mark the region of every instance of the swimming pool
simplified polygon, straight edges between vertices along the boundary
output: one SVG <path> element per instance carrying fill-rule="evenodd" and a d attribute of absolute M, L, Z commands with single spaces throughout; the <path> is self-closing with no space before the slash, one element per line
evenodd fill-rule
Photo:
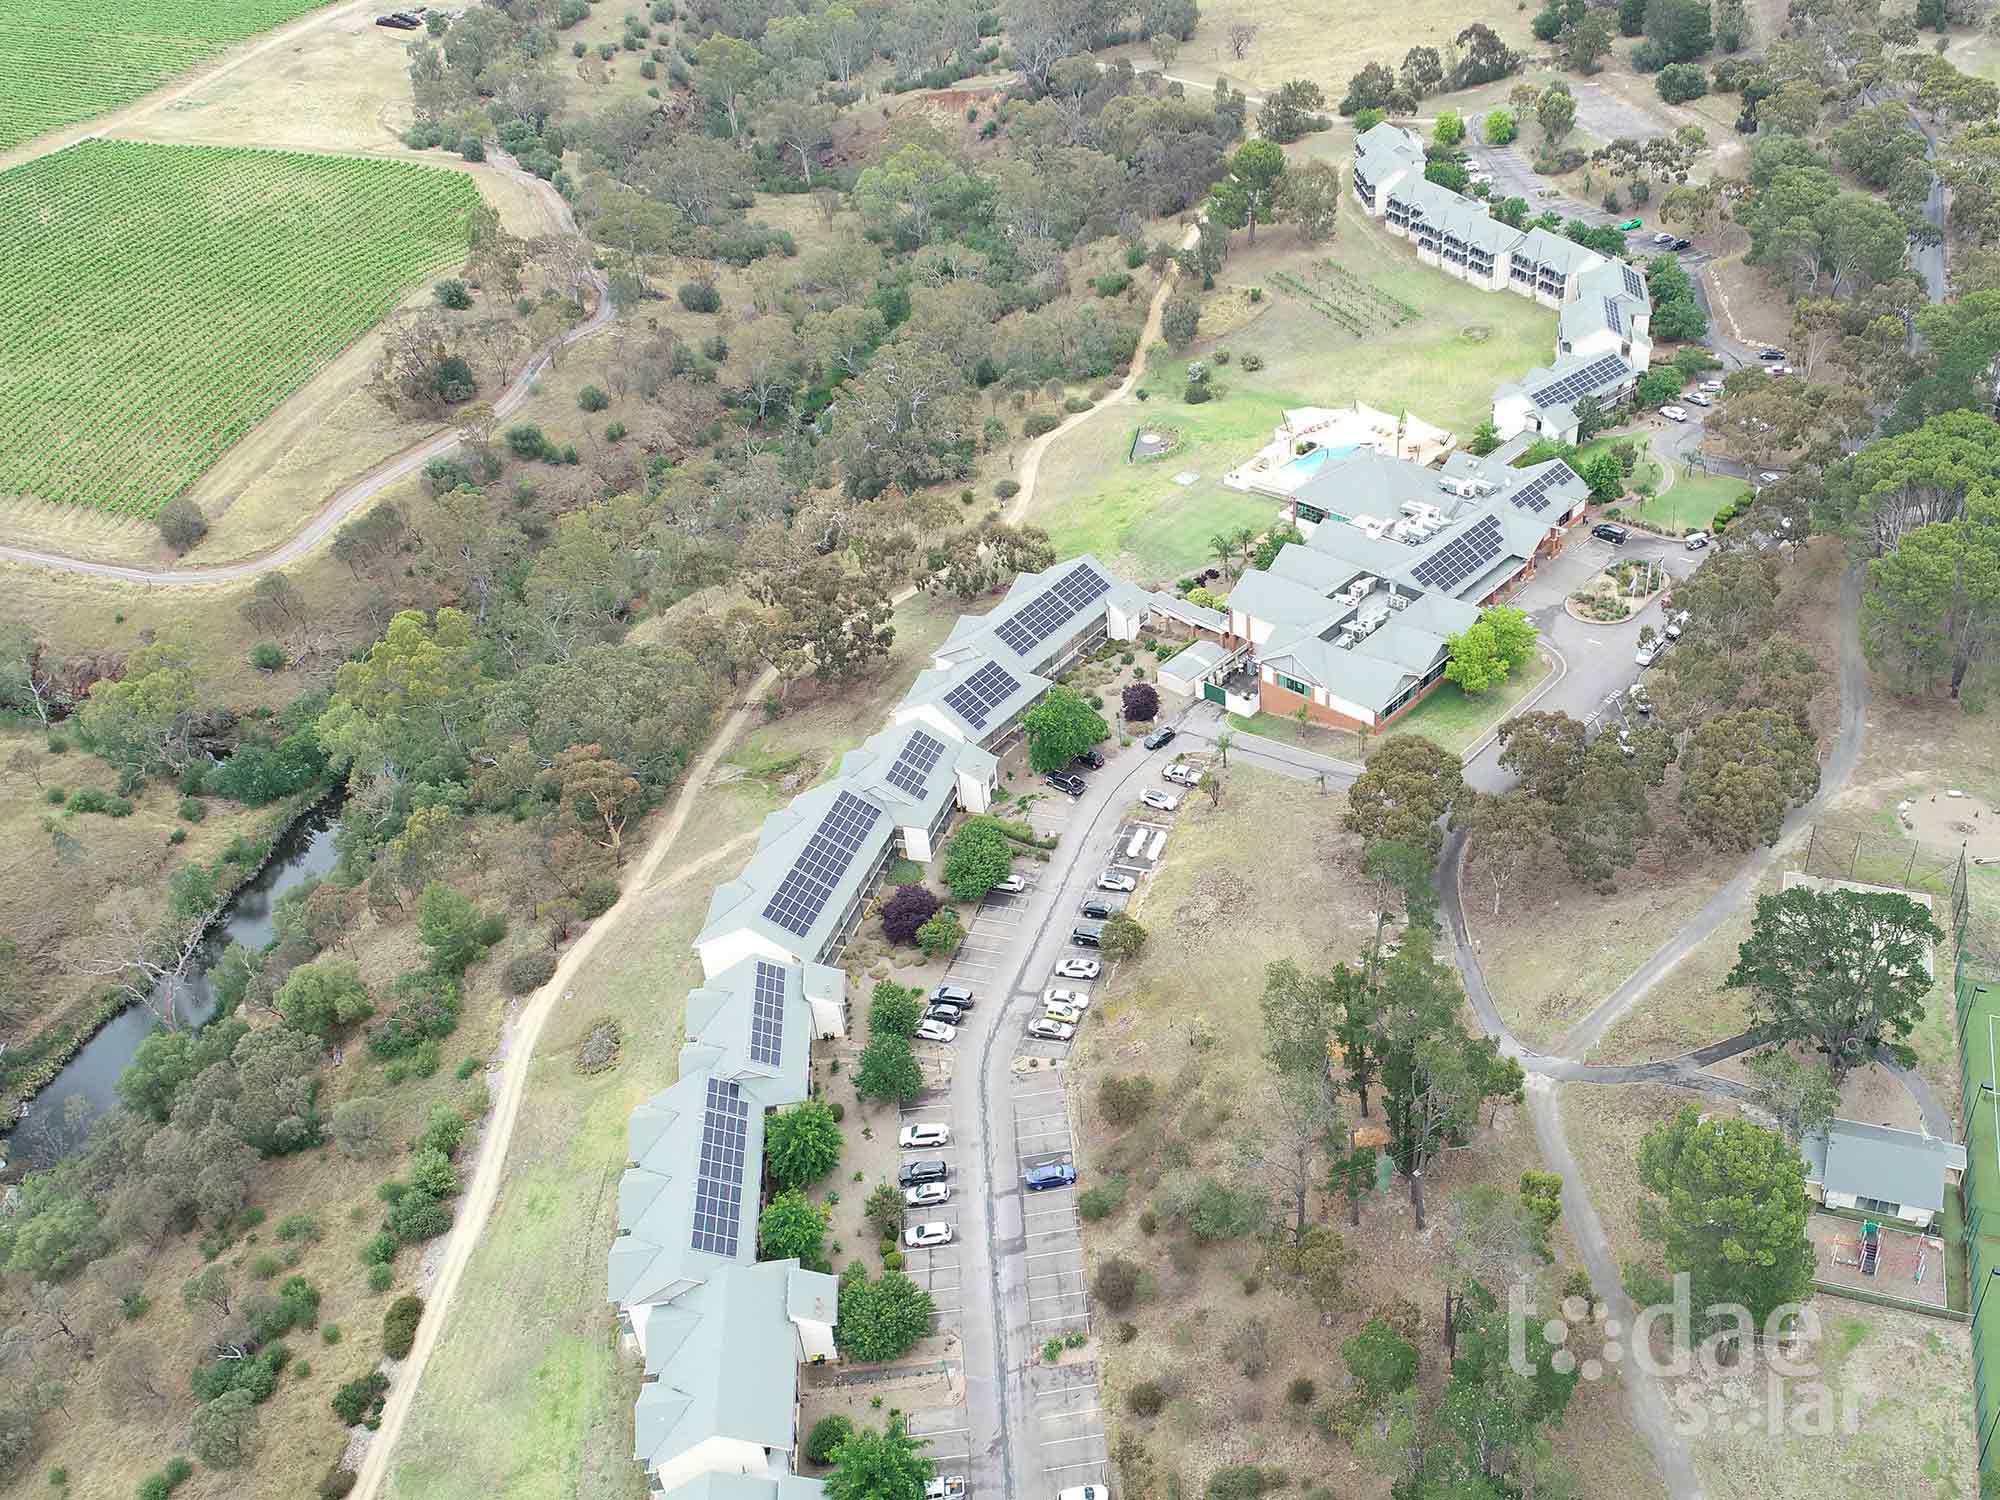
<path fill-rule="evenodd" d="M 1277 471 L 1276 477 L 1288 489 L 1294 488 L 1308 479 L 1331 458 L 1343 458 L 1356 450 L 1357 444 L 1333 447 L 1320 447 L 1290 460 Z"/>

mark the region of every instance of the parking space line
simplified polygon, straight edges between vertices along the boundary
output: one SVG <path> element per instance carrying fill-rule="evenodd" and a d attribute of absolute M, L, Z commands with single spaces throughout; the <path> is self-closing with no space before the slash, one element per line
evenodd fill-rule
<path fill-rule="evenodd" d="M 1064 1472 L 1070 1470 L 1088 1468 L 1103 1468 L 1109 1461 L 1108 1456 L 1094 1460 L 1061 1465 L 1044 1465 L 1044 1472 L 1049 1474 Z"/>

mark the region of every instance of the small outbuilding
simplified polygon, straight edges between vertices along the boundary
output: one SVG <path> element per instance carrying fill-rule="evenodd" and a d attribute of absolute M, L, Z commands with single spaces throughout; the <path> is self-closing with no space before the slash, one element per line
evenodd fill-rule
<path fill-rule="evenodd" d="M 1924 1133 L 1836 1118 L 1803 1139 L 1808 1195 L 1829 1208 L 1847 1209 L 1919 1227 L 1929 1227 L 1944 1205 L 1946 1188 L 1960 1182 L 1966 1163 L 1965 1146 Z"/>

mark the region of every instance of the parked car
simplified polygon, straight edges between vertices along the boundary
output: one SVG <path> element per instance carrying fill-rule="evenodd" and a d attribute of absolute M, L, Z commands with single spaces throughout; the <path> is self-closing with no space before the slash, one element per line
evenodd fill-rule
<path fill-rule="evenodd" d="M 1708 379 L 1701 382 L 1699 388 L 1702 392 L 1717 393 L 1722 392 L 1724 388 L 1722 380 Z"/>
<path fill-rule="evenodd" d="M 1652 243 L 1663 246 L 1671 246 L 1675 241 L 1675 236 L 1668 232 L 1655 232 L 1652 238 Z"/>
<path fill-rule="evenodd" d="M 1788 358 L 1787 352 L 1773 348 L 1767 348 L 1759 352 L 1758 358 L 1762 361 L 1769 362 L 1785 362 Z"/>
<path fill-rule="evenodd" d="M 950 1126 L 942 1123 L 917 1123 L 904 1126 L 899 1133 L 899 1146 L 903 1149 L 920 1149 L 947 1145 L 951 1138 Z"/>
<path fill-rule="evenodd" d="M 1635 662 L 1642 667 L 1650 667 L 1666 647 L 1664 638 L 1657 637 L 1637 647 L 1635 654 Z"/>
<path fill-rule="evenodd" d="M 1102 947 L 1102 928 L 1100 924 L 1090 923 L 1079 923 L 1072 927 L 1071 941 L 1073 945 L 1091 947 Z"/>
<path fill-rule="evenodd" d="M 1700 407 L 1707 408 L 1712 406 L 1713 402 L 1711 397 L 1698 391 L 1687 393 L 1683 399 L 1689 403 Z"/>
<path fill-rule="evenodd" d="M 1161 789 L 1149 789 L 1142 794 L 1142 801 L 1149 807 L 1160 811 L 1171 812 L 1176 811 L 1180 803 L 1180 798 L 1174 794 Z"/>
<path fill-rule="evenodd" d="M 1685 423 L 1689 418 L 1685 409 L 1677 405 L 1667 405 L 1659 408 L 1660 414 L 1670 420 L 1679 423 Z"/>
<path fill-rule="evenodd" d="M 420 28 L 423 23 L 414 17 L 400 14 L 388 14 L 376 17 L 375 24 L 381 27 L 404 30 L 412 30 Z"/>
<path fill-rule="evenodd" d="M 1669 615 L 1663 632 L 1668 639 L 1677 641 L 1691 620 L 1691 613 L 1685 609 Z"/>
<path fill-rule="evenodd" d="M 1760 484 L 1774 484 L 1779 482 L 1783 476 L 1775 472 L 1765 471 L 1760 473 L 1756 476 Z"/>
<path fill-rule="evenodd" d="M 966 1492 L 966 1480 L 964 1476 L 934 1477 L 926 1482 L 925 1491 L 925 1500 L 961 1500 Z"/>
<path fill-rule="evenodd" d="M 1778 364 L 1766 366 L 1767 374 L 1773 377 L 1785 377 L 1794 373 L 1793 368 L 1787 364 Z"/>
<path fill-rule="evenodd" d="M 1633 683 L 1628 687 L 1626 697 L 1630 707 L 1644 717 L 1650 716 L 1654 709 L 1644 683 Z"/>
<path fill-rule="evenodd" d="M 1639 218 L 1633 218 L 1617 224 L 1619 232 L 1630 232 L 1643 228 L 1643 220 Z"/>
<path fill-rule="evenodd" d="M 1142 743 L 1145 749 L 1152 750 L 1161 748 L 1172 742 L 1176 735 L 1176 731 L 1170 727 L 1162 726 L 1146 736 Z"/>
<path fill-rule="evenodd" d="M 905 1206 L 914 1207 L 938 1206 L 950 1201 L 951 1189 L 947 1184 L 940 1182 L 927 1182 L 905 1189 Z"/>
<path fill-rule="evenodd" d="M 1080 1011 L 1088 1010 L 1091 995 L 1086 991 L 1057 987 L 1045 989 L 1044 998 L 1045 1006 L 1060 1004 L 1066 1005 Z"/>
<path fill-rule="evenodd" d="M 1162 774 L 1165 779 L 1180 785 L 1192 787 L 1199 783 L 1201 773 L 1198 768 L 1186 763 L 1178 762 L 1163 769 Z"/>
<path fill-rule="evenodd" d="M 1045 1002 L 1044 1015 L 1047 1019 L 1068 1023 L 1077 1023 L 1083 1018 L 1083 1012 L 1072 1006 L 1059 1002 Z"/>
<path fill-rule="evenodd" d="M 928 1006 L 923 1014 L 922 1020 L 939 1022 L 954 1028 L 962 1022 L 965 1012 L 955 1005 L 940 1003 Z"/>
<path fill-rule="evenodd" d="M 1683 237 L 1673 239 L 1671 247 L 1675 252 L 1684 252 L 1693 248 L 1693 243 L 1690 239 Z"/>
<path fill-rule="evenodd" d="M 1006 894 L 1017 894 L 1025 892 L 1027 885 L 1025 878 L 1019 875 L 1010 874 L 991 888 L 992 892 Z"/>
<path fill-rule="evenodd" d="M 1078 957 L 1068 957 L 1057 962 L 1053 971 L 1055 977 L 1067 979 L 1094 980 L 1101 976 L 1102 966 L 1098 960 Z"/>
<path fill-rule="evenodd" d="M 1102 769 L 1105 764 L 1104 756 L 1095 750 L 1088 750 L 1074 758 L 1074 764 L 1094 770 Z"/>
<path fill-rule="evenodd" d="M 1108 1488 L 1102 1485 L 1086 1485 L 1064 1489 L 1059 1493 L 1058 1500 L 1111 1500 Z"/>
<path fill-rule="evenodd" d="M 949 1004 L 964 1009 L 971 1009 L 974 1004 L 974 993 L 965 987 L 949 984 L 941 984 L 933 989 L 929 997 L 932 1004 Z"/>
<path fill-rule="evenodd" d="M 1034 1039 L 1067 1042 L 1073 1039 L 1075 1030 L 1073 1025 L 1044 1018 L 1037 1018 L 1029 1023 L 1026 1034 Z"/>
<path fill-rule="evenodd" d="M 1684 540 L 1684 545 L 1687 550 L 1694 551 L 1701 550 L 1709 546 L 1711 539 L 1710 534 L 1705 531 L 1696 531 L 1688 534 Z"/>
<path fill-rule="evenodd" d="M 898 1175 L 899 1185 L 907 1189 L 920 1185 L 945 1182 L 949 1172 L 948 1163 L 941 1159 L 928 1159 L 906 1163 L 900 1169 Z"/>
<path fill-rule="evenodd" d="M 1028 1168 L 1023 1174 L 1024 1187 L 1031 1191 L 1040 1191 L 1073 1185 L 1077 1179 L 1076 1167 L 1067 1163 L 1047 1163 Z"/>
<path fill-rule="evenodd" d="M 1130 893 L 1136 890 L 1136 880 L 1130 875 L 1115 871 L 1107 871 L 1100 875 L 1096 883 L 1099 890 Z"/>
<path fill-rule="evenodd" d="M 933 1019 L 925 1019 L 919 1022 L 914 1034 L 917 1039 L 940 1043 L 949 1043 L 955 1039 L 957 1028 L 956 1024 Z"/>
<path fill-rule="evenodd" d="M 944 1221 L 932 1221 L 910 1226 L 904 1233 L 905 1246 L 916 1248 L 941 1246 L 951 1243 L 954 1237 L 952 1226 Z"/>
<path fill-rule="evenodd" d="M 1081 903 L 1080 914 L 1085 918 L 1097 921 L 1107 920 L 1115 911 L 1122 909 L 1119 905 L 1100 897 L 1089 897 Z"/>
<path fill-rule="evenodd" d="M 1614 545 L 1621 546 L 1626 543 L 1629 533 L 1625 528 L 1614 523 L 1605 522 L 1593 526 L 1591 535 Z"/>
<path fill-rule="evenodd" d="M 1054 771 L 1044 777 L 1045 785 L 1060 791 L 1073 798 L 1080 797 L 1086 789 L 1086 783 L 1079 777 Z"/>

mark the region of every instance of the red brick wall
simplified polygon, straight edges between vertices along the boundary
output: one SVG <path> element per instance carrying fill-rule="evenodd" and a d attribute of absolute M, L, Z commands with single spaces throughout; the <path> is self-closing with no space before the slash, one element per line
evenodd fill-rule
<path fill-rule="evenodd" d="M 1362 733 L 1369 733 L 1371 727 L 1358 720 L 1339 713 L 1324 705 L 1316 703 L 1274 682 L 1260 680 L 1260 707 L 1263 711 L 1294 718 L 1302 703 L 1306 707 L 1309 721 L 1328 726 Z"/>

